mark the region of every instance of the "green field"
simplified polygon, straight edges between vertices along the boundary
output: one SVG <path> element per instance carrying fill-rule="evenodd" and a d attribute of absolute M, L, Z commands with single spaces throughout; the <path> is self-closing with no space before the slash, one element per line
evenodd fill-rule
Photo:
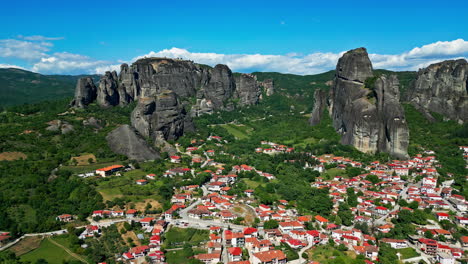
<path fill-rule="evenodd" d="M 226 124 L 222 124 L 224 125 L 219 125 L 224 128 L 231 134 L 235 137 L 239 139 L 244 139 L 249 137 L 251 135 L 249 135 L 252 131 L 254 129 L 248 126 L 242 125 Z"/>
<path fill-rule="evenodd" d="M 242 179 L 245 183 L 250 189 L 254 189 L 258 187 L 260 185 L 262 185 L 262 183 L 257 181 L 252 180 L 244 178 L 245 179 Z"/>
<path fill-rule="evenodd" d="M 97 191 L 102 195 L 105 200 L 111 200 L 115 198 L 124 196 L 134 201 L 137 201 L 149 198 L 159 198 L 155 196 L 157 194 L 156 190 L 162 183 L 158 181 L 150 181 L 148 185 L 143 186 L 139 186 L 135 184 L 136 180 L 144 178 L 147 173 L 140 169 L 126 172 L 121 176 L 114 176 L 108 177 L 104 179 L 92 179 L 93 181 L 97 181 Z"/>
<path fill-rule="evenodd" d="M 347 251 L 345 252 L 340 251 L 328 245 L 324 246 L 320 246 L 308 251 L 309 255 L 309 260 L 317 261 L 323 264 L 340 263 L 346 264 L 350 264 L 354 263 L 356 257 L 354 252 Z"/>
<path fill-rule="evenodd" d="M 65 261 L 76 260 L 75 258 L 70 255 L 63 249 L 57 246 L 47 239 L 44 239 L 41 243 L 39 248 L 36 249 L 20 257 L 22 261 L 29 261 L 34 264 L 38 259 L 44 259 L 50 264 L 61 264 Z M 62 241 L 58 241 L 61 245 L 63 241 Z"/>
<path fill-rule="evenodd" d="M 201 242 L 209 240 L 208 234 L 209 234 L 208 230 L 202 230 L 190 228 L 182 228 L 172 227 L 165 235 L 165 240 L 164 245 L 165 243 L 166 248 L 175 247 L 181 247 L 184 242 L 193 245 L 197 245 Z"/>
<path fill-rule="evenodd" d="M 175 250 L 173 251 L 168 251 L 165 256 L 166 256 L 166 260 L 168 264 L 183 264 L 187 263 L 187 258 L 184 253 L 184 250 Z M 193 248 L 193 251 L 194 255 L 204 253 L 207 251 L 200 248 Z"/>
<path fill-rule="evenodd" d="M 419 256 L 415 249 L 408 247 L 410 248 L 397 249 L 397 250 L 401 255 L 401 259 L 406 259 L 413 258 Z"/>
<path fill-rule="evenodd" d="M 324 174 L 326 174 L 330 177 L 327 177 L 327 179 L 332 179 L 336 176 L 348 177 L 347 176 L 346 171 L 343 169 L 336 168 L 332 168 L 325 171 Z"/>

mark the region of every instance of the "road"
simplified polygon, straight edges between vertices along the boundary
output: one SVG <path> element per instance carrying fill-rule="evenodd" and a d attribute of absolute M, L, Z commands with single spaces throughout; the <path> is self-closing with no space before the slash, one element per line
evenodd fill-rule
<path fill-rule="evenodd" d="M 387 223 L 386 220 L 388 217 L 390 213 L 389 211 L 389 213 L 381 217 L 374 221 L 374 226 L 379 226 L 383 225 Z M 407 185 L 409 186 L 404 187 L 402 191 L 401 190 L 401 195 L 400 199 L 402 200 L 406 200 L 407 198 L 407 192 L 411 185 Z M 395 211 L 399 210 L 400 207 L 398 203 L 397 203 L 393 211 Z"/>
<path fill-rule="evenodd" d="M 307 262 L 307 260 L 302 257 L 303 253 L 304 253 L 313 246 L 313 243 L 309 243 L 306 247 L 303 247 L 299 252 L 298 251 L 299 259 L 294 260 L 287 263 L 294 264 L 302 264 Z"/>

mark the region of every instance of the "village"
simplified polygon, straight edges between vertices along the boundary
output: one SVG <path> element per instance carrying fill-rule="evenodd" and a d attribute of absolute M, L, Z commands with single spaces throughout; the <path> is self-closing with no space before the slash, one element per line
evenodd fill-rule
<path fill-rule="evenodd" d="M 159 178 L 191 178 L 201 174 L 207 175 L 207 180 L 199 185 L 182 185 L 174 188 L 170 208 L 158 214 L 150 214 L 134 209 L 121 210 L 109 209 L 95 210 L 88 219 L 90 224 L 85 226 L 78 238 L 85 241 L 101 236 L 103 228 L 123 222 L 138 226 L 141 233 L 137 236 L 148 243 L 130 248 L 127 252 L 119 252 L 117 260 L 126 263 L 167 263 L 168 248 L 163 248 L 165 233 L 175 230 L 190 229 L 205 230 L 207 236 L 202 242 L 203 252 L 189 257 L 207 264 L 225 263 L 240 264 L 321 263 L 311 258 L 308 252 L 318 247 L 330 245 L 343 251 L 353 252 L 367 263 L 378 263 L 379 251 L 384 247 L 396 250 L 398 259 L 406 263 L 431 263 L 452 264 L 465 262 L 468 248 L 468 237 L 454 234 L 455 227 L 466 228 L 468 224 L 467 209 L 468 203 L 462 195 L 452 194 L 451 180 L 440 181 L 437 169 L 440 165 L 433 151 L 428 150 L 405 161 L 394 160 L 385 164 L 375 161 L 368 164 L 329 154 L 318 156 L 306 153 L 311 159 L 315 160 L 314 164 L 305 163 L 304 167 L 322 174 L 332 167 L 337 174 L 330 178 L 318 177 L 309 185 L 314 188 L 327 190 L 333 205 L 332 218 L 317 214 L 300 214 L 295 202 L 280 199 L 268 205 L 258 202 L 254 188 L 245 189 L 239 194 L 233 194 L 231 190 L 240 182 L 239 175 L 246 173 L 255 174 L 266 182 L 275 181 L 275 174 L 258 170 L 249 164 L 239 164 L 226 171 L 222 163 L 215 160 L 216 150 L 203 148 L 205 140 L 192 140 L 191 146 L 182 151 L 178 145 L 179 154 L 167 157 L 167 162 L 175 165 L 160 175 L 150 173 L 134 182 L 134 186 L 143 186 Z M 84 177 L 113 178 L 133 168 L 116 164 L 78 175 Z M 263 140 L 260 146 L 251 151 L 258 155 L 284 153 L 294 153 L 294 148 Z M 351 167 L 366 172 L 349 178 L 341 176 L 339 172 Z M 69 213 L 56 216 L 57 221 L 65 223 L 73 222 L 77 217 Z M 409 235 L 393 229 L 402 229 L 403 221 L 415 229 L 415 234 Z M 221 137 L 211 136 L 206 139 L 221 147 L 224 141 Z M 4 246 L 10 242 L 8 233 L 0 233 L 0 245 Z M 416 217 L 417 213 L 426 219 L 412 222 L 402 217 Z M 184 157 L 194 166 L 178 167 Z M 468 147 L 460 147 L 466 159 L 468 152 Z M 52 234 L 58 234 L 67 232 L 63 230 Z M 388 234 L 401 234 L 393 237 Z"/>

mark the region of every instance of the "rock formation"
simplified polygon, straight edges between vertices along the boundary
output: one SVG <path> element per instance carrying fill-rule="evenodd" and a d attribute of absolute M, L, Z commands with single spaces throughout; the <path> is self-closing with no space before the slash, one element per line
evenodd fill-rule
<path fill-rule="evenodd" d="M 313 126 L 320 124 L 322 116 L 324 111 L 327 107 L 327 92 L 324 90 L 318 89 L 314 91 L 314 97 L 315 101 L 312 114 L 310 120 L 309 118 L 309 123 Z"/>
<path fill-rule="evenodd" d="M 155 140 L 161 135 L 166 140 L 172 140 L 182 136 L 187 129 L 192 130 L 193 126 L 190 119 L 185 110 L 182 106 L 178 97 L 175 92 L 169 90 L 165 90 L 154 96 L 148 97 L 141 97 L 136 107 L 133 111 L 131 117 L 132 126 L 143 136 Z"/>
<path fill-rule="evenodd" d="M 107 135 L 106 139 L 111 150 L 115 152 L 126 156 L 130 159 L 140 161 L 160 159 L 159 153 L 148 145 L 144 138 L 137 133 L 134 128 L 128 125 L 122 125 L 112 131 Z"/>
<path fill-rule="evenodd" d="M 339 59 L 336 69 L 336 73 L 329 96 L 328 104 L 334 127 L 342 136 L 341 140 L 342 144 L 352 145 L 362 152 L 374 153 L 379 152 L 387 152 L 399 158 L 406 158 L 409 134 L 403 111 L 399 101 L 398 79 L 394 76 L 374 76 L 372 66 L 365 48 L 359 48 L 347 52 Z M 320 117 L 325 107 L 327 100 L 324 92 L 315 91 L 315 104 L 310 122 L 313 126 L 320 122 Z M 370 87 L 366 87 L 365 83 L 367 83 Z"/>
<path fill-rule="evenodd" d="M 269 96 L 273 95 L 274 93 L 274 83 L 273 79 L 266 79 L 262 82 L 260 82 L 260 84 L 264 89 L 266 95 Z"/>
<path fill-rule="evenodd" d="M 239 98 L 239 106 L 253 105 L 258 103 L 260 98 L 261 92 L 260 87 L 255 76 L 251 74 L 241 74 L 235 77 L 236 83 L 236 89 L 235 98 Z"/>
<path fill-rule="evenodd" d="M 97 89 L 91 77 L 89 77 L 79 78 L 76 86 L 74 99 L 71 103 L 71 106 L 74 107 L 82 108 L 91 103 L 96 99 L 97 95 Z"/>
<path fill-rule="evenodd" d="M 430 65 L 426 68 L 419 70 L 416 79 L 410 87 L 408 93 L 408 99 L 415 107 L 421 111 L 428 117 L 434 119 L 429 112 L 435 112 L 440 114 L 449 119 L 454 120 L 460 123 L 468 121 L 468 65 L 467 61 L 463 59 L 457 60 L 450 60 Z"/>
<path fill-rule="evenodd" d="M 191 102 L 191 115 L 196 116 L 212 112 L 216 110 L 234 110 L 236 100 L 239 106 L 249 105 L 258 103 L 261 93 L 260 87 L 255 76 L 248 74 L 241 74 L 236 77 L 226 65 L 217 65 L 213 68 L 196 64 L 191 61 L 165 58 L 143 58 L 130 65 L 122 64 L 119 76 L 115 71 L 106 73 L 101 78 L 97 89 L 90 78 L 84 78 L 79 80 L 72 106 L 82 108 L 95 101 L 102 107 L 122 106 L 134 101 L 138 101 L 138 106 L 133 110 L 131 121 L 136 130 L 145 137 L 165 139 L 166 140 L 175 139 L 182 135 L 185 129 L 193 129 L 193 125 L 184 107 Z"/>

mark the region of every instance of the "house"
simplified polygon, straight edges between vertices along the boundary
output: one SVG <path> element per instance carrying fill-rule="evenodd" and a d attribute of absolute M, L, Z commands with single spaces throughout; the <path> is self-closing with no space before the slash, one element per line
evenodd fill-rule
<path fill-rule="evenodd" d="M 376 208 L 375 206 L 375 212 L 379 215 L 386 215 L 388 212 L 390 210 L 385 207 L 381 206 L 377 206 Z"/>
<path fill-rule="evenodd" d="M 155 180 L 156 178 L 156 174 L 150 174 L 146 175 L 146 179 L 147 178 L 151 180 Z"/>
<path fill-rule="evenodd" d="M 438 246 L 437 241 L 431 239 L 421 238 L 418 241 L 418 245 L 421 251 L 425 252 L 426 254 L 434 256 L 436 255 Z"/>
<path fill-rule="evenodd" d="M 288 233 L 294 230 L 304 230 L 304 226 L 299 222 L 297 221 L 293 221 L 291 222 L 280 222 L 279 225 L 279 229 L 283 234 Z"/>
<path fill-rule="evenodd" d="M 407 248 L 408 246 L 408 245 L 407 241 L 403 239 L 398 239 L 384 238 L 380 240 L 381 242 L 389 244 L 391 247 L 396 249 Z"/>
<path fill-rule="evenodd" d="M 127 213 L 125 213 L 127 218 L 132 218 L 136 216 L 138 212 L 138 211 L 134 209 L 130 209 L 125 212 Z"/>
<path fill-rule="evenodd" d="M 69 214 L 63 214 L 56 217 L 57 222 L 58 221 L 65 222 L 69 222 L 73 220 L 73 216 Z"/>
<path fill-rule="evenodd" d="M 202 254 L 198 254 L 193 257 L 205 263 L 206 264 L 216 264 L 221 261 L 221 252 L 214 252 L 212 253 Z"/>
<path fill-rule="evenodd" d="M 164 252 L 157 250 L 159 251 L 154 251 L 149 253 L 147 256 L 151 259 L 152 263 L 164 263 L 165 261 L 165 257 Z"/>
<path fill-rule="evenodd" d="M 438 212 L 437 214 L 436 212 L 437 219 L 439 222 L 443 220 L 448 220 L 449 218 L 449 214 L 447 213 L 442 212 Z"/>
<path fill-rule="evenodd" d="M 170 161 L 173 163 L 180 163 L 181 161 L 181 157 L 179 156 L 170 156 Z"/>
<path fill-rule="evenodd" d="M 243 247 L 245 244 L 245 237 L 243 233 L 241 232 L 233 232 L 229 230 L 225 230 L 225 239 L 226 245 L 236 247 Z"/>
<path fill-rule="evenodd" d="M 6 245 L 8 243 L 11 238 L 10 233 L 8 232 L 0 232 L 0 246 Z"/>
<path fill-rule="evenodd" d="M 393 228 L 392 225 L 388 224 L 387 224 L 377 227 L 377 229 L 379 232 L 386 233 L 391 232 L 389 231 Z"/>
<path fill-rule="evenodd" d="M 354 250 L 358 253 L 365 256 L 365 257 L 370 259 L 373 260 L 377 260 L 378 254 L 378 247 L 374 246 L 353 246 Z"/>
<path fill-rule="evenodd" d="M 110 175 L 114 173 L 115 172 L 122 170 L 125 167 L 121 165 L 113 165 L 104 168 L 98 169 L 95 172 L 96 174 L 102 176 L 100 177 L 105 177 Z"/>
<path fill-rule="evenodd" d="M 154 235 L 150 237 L 150 241 L 149 245 L 152 246 L 160 246 L 161 242 L 161 239 L 159 235 Z"/>
<path fill-rule="evenodd" d="M 136 180 L 136 184 L 139 185 L 145 185 L 149 182 L 147 180 L 141 179 L 140 180 Z"/>
<path fill-rule="evenodd" d="M 238 247 L 232 247 L 227 249 L 228 253 L 228 260 L 231 261 L 241 261 L 242 259 L 242 248 Z"/>
<path fill-rule="evenodd" d="M 263 204 L 260 204 L 259 207 L 261 211 L 269 211 L 272 209 L 268 206 Z"/>
<path fill-rule="evenodd" d="M 319 215 L 315 216 L 315 219 L 317 223 L 323 225 L 321 224 L 326 224 L 330 221 L 329 220 Z"/>
<path fill-rule="evenodd" d="M 246 238 L 251 237 L 257 237 L 258 235 L 258 230 L 255 228 L 251 227 L 248 227 L 244 228 L 243 232 Z"/>
<path fill-rule="evenodd" d="M 268 251 L 260 252 L 252 254 L 251 259 L 252 260 L 250 260 L 252 264 L 283 264 L 287 263 L 287 259 L 285 254 L 280 250 L 270 250 Z"/>
<path fill-rule="evenodd" d="M 468 217 L 465 217 L 457 216 L 456 215 L 455 220 L 459 225 L 463 226 L 467 226 L 468 224 Z"/>
<path fill-rule="evenodd" d="M 250 198 L 250 196 L 251 198 L 254 192 L 254 190 L 250 189 L 248 189 L 244 191 L 244 194 L 248 197 Z"/>
<path fill-rule="evenodd" d="M 100 235 L 101 233 L 101 231 L 99 227 L 95 225 L 88 225 L 85 229 L 78 237 L 79 239 L 83 239 L 91 237 L 93 237 L 96 235 Z"/>
<path fill-rule="evenodd" d="M 441 253 L 437 253 L 436 258 L 437 262 L 440 264 L 455 264 L 455 258 L 452 256 L 446 253 L 440 252 Z"/>
<path fill-rule="evenodd" d="M 139 221 L 143 228 L 146 228 L 151 226 L 151 224 L 155 219 L 151 217 L 146 217 L 144 218 Z"/>

